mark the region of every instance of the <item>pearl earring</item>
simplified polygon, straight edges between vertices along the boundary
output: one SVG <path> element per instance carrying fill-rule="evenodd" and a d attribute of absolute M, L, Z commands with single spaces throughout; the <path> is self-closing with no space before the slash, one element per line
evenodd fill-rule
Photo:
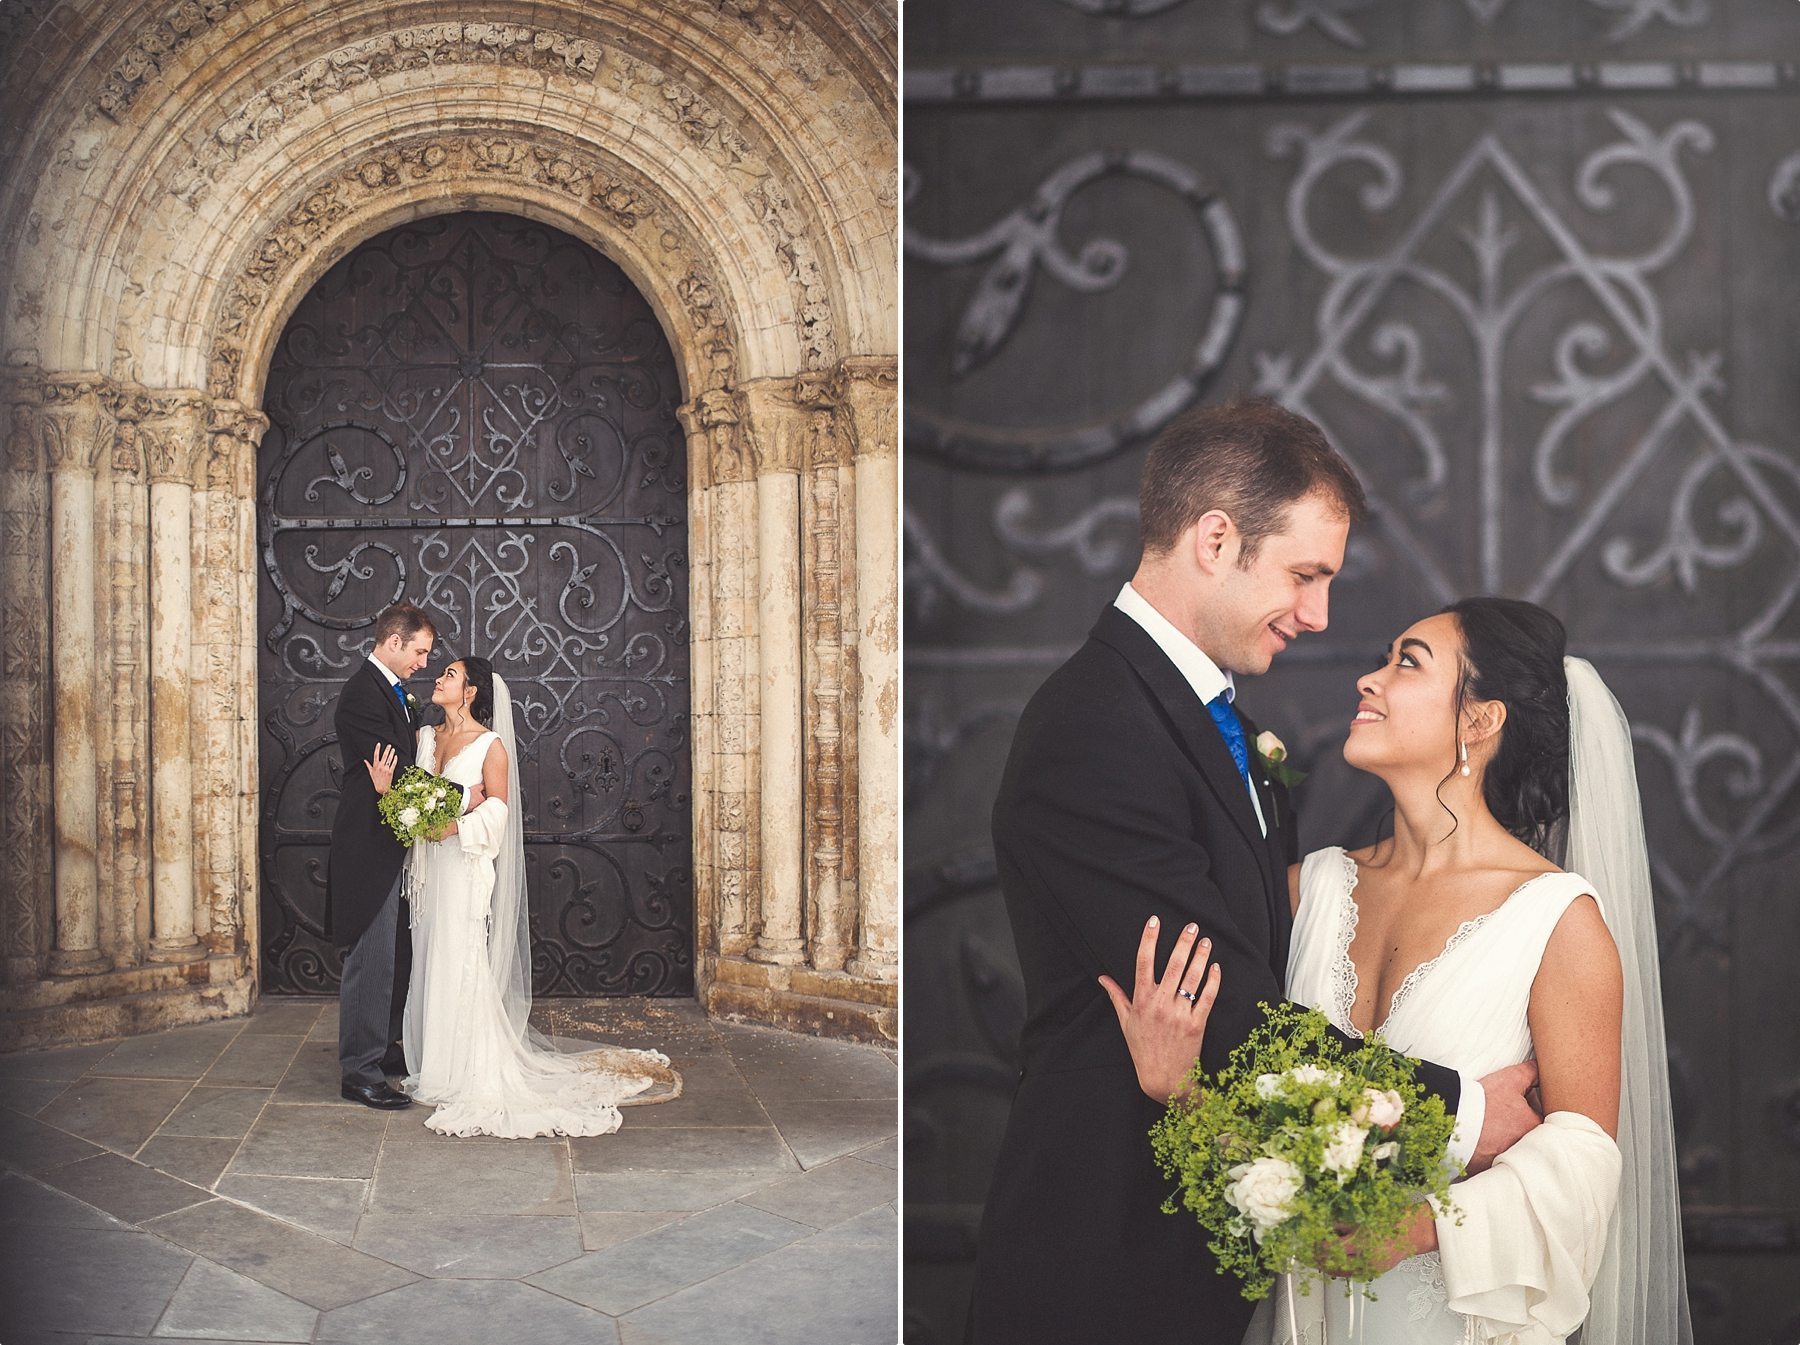
<path fill-rule="evenodd" d="M 1460 775 L 1466 778 L 1470 776 L 1471 772 L 1468 763 L 1468 757 L 1466 741 L 1459 740 L 1461 766 Z"/>

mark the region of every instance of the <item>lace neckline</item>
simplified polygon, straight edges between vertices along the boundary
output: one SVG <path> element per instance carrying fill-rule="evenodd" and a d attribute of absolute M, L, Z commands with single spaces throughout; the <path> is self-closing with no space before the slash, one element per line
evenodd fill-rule
<path fill-rule="evenodd" d="M 431 734 L 430 747 L 435 766 L 430 774 L 442 776 L 446 773 L 450 765 L 476 745 L 483 742 L 491 736 L 497 736 L 497 732 L 492 729 L 485 730 L 475 738 L 454 753 L 445 761 L 440 764 L 436 762 L 438 751 L 438 744 L 436 739 L 435 726 L 426 726 L 426 731 Z"/>
<path fill-rule="evenodd" d="M 1344 876 L 1336 958 L 1333 969 L 1333 1001 L 1342 1031 L 1355 1038 L 1383 1033 L 1411 992 L 1439 963 L 1525 890 L 1542 879 L 1557 876 L 1554 870 L 1534 875 L 1513 889 L 1503 901 L 1491 909 L 1460 924 L 1437 954 L 1411 969 L 1390 997 L 1385 1017 L 1367 1033 L 1357 1028 L 1352 1021 L 1352 1011 L 1359 988 L 1359 975 L 1349 951 L 1355 936 L 1361 913 L 1353 895 L 1360 880 L 1360 868 L 1347 849 L 1338 848 Z"/>

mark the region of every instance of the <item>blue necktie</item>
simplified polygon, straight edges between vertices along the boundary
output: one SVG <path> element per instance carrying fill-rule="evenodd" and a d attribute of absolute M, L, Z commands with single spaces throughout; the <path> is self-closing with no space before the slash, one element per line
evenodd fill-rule
<path fill-rule="evenodd" d="M 1231 702 L 1223 692 L 1207 703 L 1207 707 L 1227 745 L 1240 775 L 1247 781 L 1249 780 L 1247 743 L 1243 729 Z"/>
<path fill-rule="evenodd" d="M 393 691 L 404 713 L 408 712 L 405 692 L 403 686 L 397 682 L 393 684 Z M 410 720 L 410 713 L 408 717 Z"/>

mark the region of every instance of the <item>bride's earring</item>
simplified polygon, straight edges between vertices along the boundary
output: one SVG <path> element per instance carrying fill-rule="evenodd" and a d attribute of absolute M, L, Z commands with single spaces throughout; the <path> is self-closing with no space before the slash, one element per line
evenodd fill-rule
<path fill-rule="evenodd" d="M 1468 757 L 1466 741 L 1459 739 L 1460 761 L 1460 775 L 1465 778 L 1470 776 L 1471 772 L 1468 763 Z"/>

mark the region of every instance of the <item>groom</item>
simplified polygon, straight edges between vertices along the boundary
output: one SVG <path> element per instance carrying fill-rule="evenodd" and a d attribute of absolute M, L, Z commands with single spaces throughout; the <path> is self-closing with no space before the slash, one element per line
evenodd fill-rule
<path fill-rule="evenodd" d="M 407 1095 L 390 1087 L 384 1075 L 384 1061 L 404 1073 L 404 1061 L 389 1058 L 390 1046 L 400 1039 L 404 986 L 397 987 L 396 942 L 399 932 L 400 882 L 406 852 L 379 814 L 373 783 L 365 766 L 382 747 L 395 752 L 401 769 L 413 760 L 418 719 L 402 683 L 425 667 L 435 642 L 435 629 L 425 612 L 403 602 L 383 610 L 374 627 L 375 649 L 342 685 L 334 717 L 342 768 L 342 787 L 333 828 L 328 867 L 328 929 L 344 954 L 340 996 L 339 1053 L 342 1097 L 385 1111 L 411 1105 Z"/>
<path fill-rule="evenodd" d="M 1172 422 L 1149 450 L 1140 487 L 1141 566 L 1071 659 L 1054 673 L 1023 711 L 992 817 L 998 872 L 1024 976 L 1027 1004 L 1019 1080 L 983 1218 L 970 1316 L 970 1345 L 1085 1345 L 1097 1341 L 1238 1345 L 1252 1311 L 1233 1279 L 1219 1275 L 1196 1219 L 1160 1212 L 1172 1185 L 1157 1173 L 1147 1134 L 1163 1107 L 1141 1093 L 1117 1018 L 1096 982 L 1103 972 L 1125 985 L 1147 917 L 1160 918 L 1159 966 L 1188 922 L 1211 940 L 1223 978 L 1201 1051 L 1207 1069 L 1218 1069 L 1258 1022 L 1257 1002 L 1281 1000 L 1291 927 L 1287 867 L 1299 854 L 1286 788 L 1271 782 L 1250 749 L 1258 729 L 1235 705 L 1234 676 L 1260 674 L 1299 635 L 1327 627 L 1329 582 L 1341 567 L 1349 526 L 1367 510 L 1360 483 L 1313 423 L 1265 400 L 1195 409 Z M 1459 1118 L 1452 1154 L 1479 1167 L 1536 1121 L 1523 1101 L 1523 1075 L 1490 1076 L 1488 1088 L 1432 1064 L 1418 1076 Z"/>

